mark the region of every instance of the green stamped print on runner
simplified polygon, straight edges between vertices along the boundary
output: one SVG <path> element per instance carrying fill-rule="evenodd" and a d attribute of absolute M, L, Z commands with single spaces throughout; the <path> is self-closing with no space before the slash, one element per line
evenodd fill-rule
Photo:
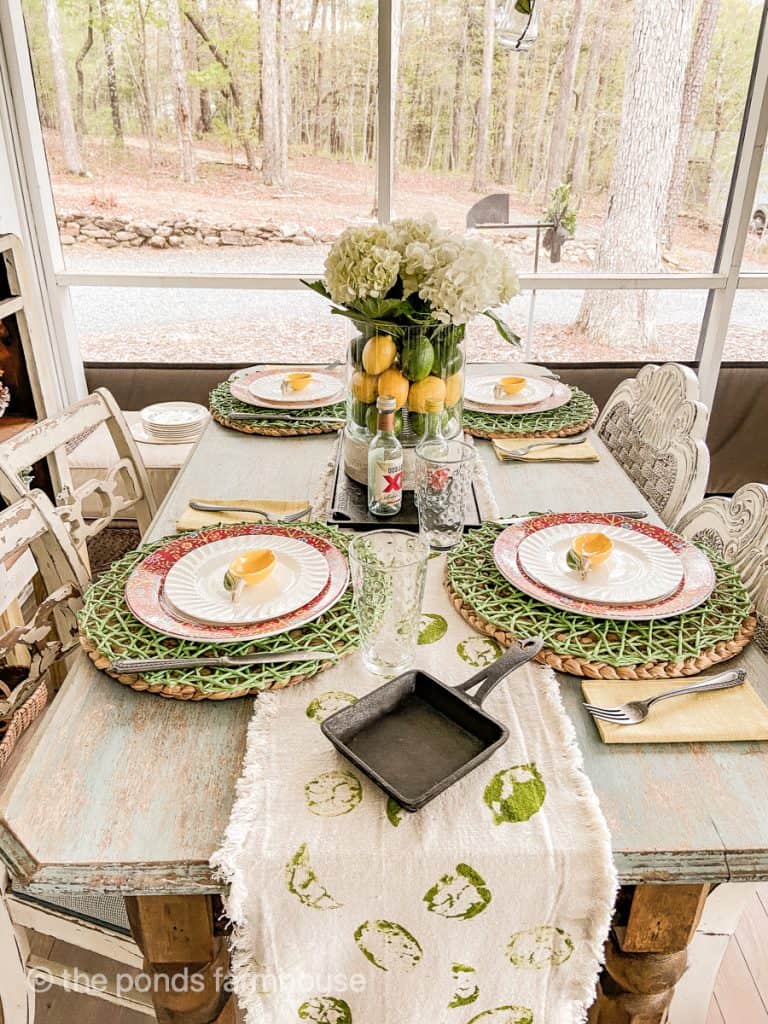
<path fill-rule="evenodd" d="M 428 910 L 443 917 L 467 920 L 475 917 L 486 909 L 492 898 L 491 893 L 482 877 L 469 865 L 461 863 L 456 866 L 455 873 L 442 876 L 436 884 L 429 889 L 423 898 Z"/>
<path fill-rule="evenodd" d="M 383 920 L 365 921 L 356 929 L 354 936 L 359 948 L 368 961 L 381 970 L 388 971 L 401 966 L 413 968 L 421 961 L 423 954 L 421 946 L 412 934 L 399 924 Z"/>
<path fill-rule="evenodd" d="M 403 808 L 391 797 L 387 799 L 386 808 L 386 815 L 388 820 L 393 827 L 398 827 L 401 823 L 403 812 Z"/>
<path fill-rule="evenodd" d="M 506 1005 L 485 1011 L 472 1018 L 467 1024 L 533 1024 L 533 1014 L 531 1010 L 522 1006 Z"/>
<path fill-rule="evenodd" d="M 543 925 L 516 933 L 511 938 L 507 947 L 507 954 L 512 964 L 517 967 L 542 970 L 551 966 L 558 966 L 566 962 L 572 955 L 574 948 L 573 939 L 562 929 L 547 925 Z"/>
<path fill-rule="evenodd" d="M 321 817 L 337 817 L 353 811 L 359 804 L 362 799 L 363 793 L 360 781 L 352 772 L 345 770 L 332 770 L 316 777 L 305 785 L 305 798 L 310 812 Z"/>
<path fill-rule="evenodd" d="M 307 717 L 321 723 L 337 711 L 356 702 L 358 698 L 354 695 L 343 691 L 328 691 L 311 700 L 306 709 Z"/>
<path fill-rule="evenodd" d="M 459 963 L 454 963 L 452 967 L 452 974 L 456 987 L 453 997 L 448 1004 L 448 1008 L 454 1009 L 472 1004 L 478 999 L 480 990 L 474 979 L 476 971 L 473 967 Z"/>
<path fill-rule="evenodd" d="M 477 636 L 471 636 L 457 645 L 457 653 L 462 660 L 474 668 L 483 668 L 488 666 L 498 659 L 502 653 L 501 645 L 495 639 Z"/>
<path fill-rule="evenodd" d="M 307 844 L 302 844 L 286 866 L 286 881 L 289 892 L 296 896 L 303 905 L 314 909 L 325 910 L 333 910 L 338 909 L 343 905 L 335 900 L 320 882 L 310 862 Z"/>
<path fill-rule="evenodd" d="M 512 766 L 497 773 L 486 786 L 483 797 L 484 801 L 492 812 L 496 825 L 526 821 L 541 809 L 546 795 L 546 787 L 534 763 Z"/>
<path fill-rule="evenodd" d="M 448 627 L 447 621 L 443 616 L 433 613 L 424 613 L 421 618 L 418 639 L 418 645 L 428 645 L 438 642 L 446 634 Z"/>
<path fill-rule="evenodd" d="M 349 1005 L 344 1000 L 326 996 L 314 998 L 305 1002 L 299 1007 L 298 1014 L 300 1020 L 312 1022 L 312 1024 L 352 1024 L 353 1019 Z"/>

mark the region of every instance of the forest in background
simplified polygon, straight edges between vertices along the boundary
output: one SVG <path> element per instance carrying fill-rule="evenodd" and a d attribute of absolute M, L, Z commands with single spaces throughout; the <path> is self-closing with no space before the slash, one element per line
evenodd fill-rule
<path fill-rule="evenodd" d="M 575 207 L 605 212 L 595 263 L 597 270 L 657 271 L 683 212 L 708 223 L 719 219 L 732 166 L 762 6 L 749 0 L 673 0 L 661 6 L 651 0 L 542 0 L 540 37 L 528 54 L 502 50 L 495 39 L 496 0 L 411 0 L 396 5 L 393 42 L 397 64 L 395 135 L 397 168 L 468 185 L 479 194 L 503 186 L 522 207 L 540 211 L 559 182 L 569 181 Z M 193 184 L 198 173 L 198 155 L 212 145 L 223 148 L 263 186 L 290 191 L 292 166 L 310 154 L 353 168 L 371 168 L 376 160 L 376 6 L 373 0 L 24 0 L 43 127 L 58 134 L 64 167 L 72 175 L 87 173 L 91 140 L 109 141 L 111 161 L 117 166 L 128 139 L 142 138 L 151 167 L 172 145 L 181 181 Z M 586 298 L 580 321 L 596 338 L 615 330 L 618 297 L 594 293 Z M 653 301 L 627 293 L 626 321 L 641 346 L 654 335 Z"/>

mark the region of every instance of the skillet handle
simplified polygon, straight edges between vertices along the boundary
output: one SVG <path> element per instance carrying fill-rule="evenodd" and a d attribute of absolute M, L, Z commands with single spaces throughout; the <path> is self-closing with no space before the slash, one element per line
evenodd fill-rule
<path fill-rule="evenodd" d="M 454 688 L 467 694 L 471 700 L 480 707 L 485 699 L 506 676 L 516 669 L 534 658 L 543 647 L 543 638 L 533 637 L 517 642 L 492 664 L 482 669 L 463 683 Z M 469 691 L 479 685 L 480 687 L 476 694 L 469 694 Z"/>

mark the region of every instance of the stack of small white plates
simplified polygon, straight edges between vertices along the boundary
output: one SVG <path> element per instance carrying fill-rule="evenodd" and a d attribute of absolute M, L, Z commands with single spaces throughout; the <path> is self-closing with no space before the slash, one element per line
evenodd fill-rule
<path fill-rule="evenodd" d="M 141 411 L 141 421 L 133 435 L 144 442 L 166 444 L 195 442 L 199 437 L 209 418 L 208 409 L 197 403 L 179 401 L 153 404 Z"/>

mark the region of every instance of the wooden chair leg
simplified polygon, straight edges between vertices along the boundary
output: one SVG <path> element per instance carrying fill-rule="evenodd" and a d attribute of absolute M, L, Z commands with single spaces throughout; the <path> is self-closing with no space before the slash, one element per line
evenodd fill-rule
<path fill-rule="evenodd" d="M 709 887 L 705 885 L 644 884 L 622 890 L 610 939 L 606 949 L 606 962 L 590 1024 L 665 1024 L 676 985 L 687 966 L 687 948 L 698 924 Z"/>
<path fill-rule="evenodd" d="M 26 935 L 23 930 L 15 927 L 8 912 L 4 897 L 8 884 L 7 872 L 0 865 L 0 966 L 0 1004 L 3 1024 L 30 1024 L 35 1018 L 35 987 L 27 978 L 26 965 L 29 954 Z"/>
<path fill-rule="evenodd" d="M 152 996 L 158 1024 L 234 1024 L 234 1004 L 226 984 L 228 975 L 229 959 L 225 937 L 214 934 L 213 900 L 210 896 L 167 896 L 126 897 L 126 907 L 133 935 L 145 958 L 144 969 L 152 980 Z"/>

